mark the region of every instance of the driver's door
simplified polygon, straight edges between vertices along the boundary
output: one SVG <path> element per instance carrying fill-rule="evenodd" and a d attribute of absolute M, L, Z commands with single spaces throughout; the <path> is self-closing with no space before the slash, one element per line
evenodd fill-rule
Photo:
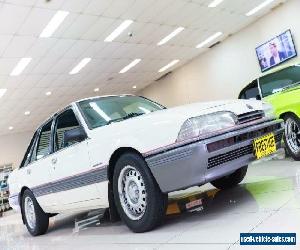
<path fill-rule="evenodd" d="M 96 175 L 96 170 L 91 166 L 88 149 L 88 141 L 87 137 L 76 140 L 77 139 L 71 140 L 67 139 L 68 132 L 75 131 L 81 127 L 81 126 L 72 109 L 68 108 L 56 117 L 54 128 L 54 152 L 51 159 L 52 167 L 53 192 L 56 192 L 59 200 L 60 200 L 60 206 L 65 210 L 81 210 L 85 208 L 93 208 L 99 207 L 100 201 L 100 195 L 97 190 L 96 185 L 97 180 Z"/>

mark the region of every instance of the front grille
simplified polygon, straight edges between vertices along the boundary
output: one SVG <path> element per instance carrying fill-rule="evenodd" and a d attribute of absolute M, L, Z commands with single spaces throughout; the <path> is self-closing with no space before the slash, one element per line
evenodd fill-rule
<path fill-rule="evenodd" d="M 259 137 L 277 130 L 281 128 L 281 124 L 276 124 L 261 129 L 250 132 L 248 132 L 232 137 L 228 138 L 218 141 L 207 144 L 207 149 L 210 153 L 221 149 L 227 147 L 232 146 L 236 144 L 241 142 Z"/>
<path fill-rule="evenodd" d="M 258 111 L 253 111 L 239 115 L 238 116 L 238 120 L 239 124 L 241 124 L 253 121 L 259 119 L 263 118 L 264 116 L 264 112 L 261 110 L 256 110 Z"/>
<path fill-rule="evenodd" d="M 219 165 L 223 164 L 227 162 L 235 160 L 246 155 L 254 153 L 253 152 L 253 145 L 247 145 L 249 146 L 242 147 L 220 155 L 210 158 L 209 157 L 208 164 L 208 169 L 212 168 Z"/>
<path fill-rule="evenodd" d="M 212 168 L 237 159 L 250 154 L 253 154 L 254 149 L 252 144 L 247 146 L 246 146 L 230 151 L 226 153 L 215 156 L 208 159 L 208 169 Z M 280 142 L 282 139 L 282 137 L 283 133 L 278 133 L 280 134 L 275 135 L 275 139 L 276 143 Z"/>

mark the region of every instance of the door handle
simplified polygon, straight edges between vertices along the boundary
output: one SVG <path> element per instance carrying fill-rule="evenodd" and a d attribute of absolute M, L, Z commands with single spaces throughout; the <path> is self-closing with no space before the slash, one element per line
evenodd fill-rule
<path fill-rule="evenodd" d="M 52 158 L 51 163 L 52 161 L 52 163 L 54 166 L 57 162 L 57 158 Z"/>
<path fill-rule="evenodd" d="M 31 173 L 31 169 L 27 169 L 27 174 L 30 175 Z"/>

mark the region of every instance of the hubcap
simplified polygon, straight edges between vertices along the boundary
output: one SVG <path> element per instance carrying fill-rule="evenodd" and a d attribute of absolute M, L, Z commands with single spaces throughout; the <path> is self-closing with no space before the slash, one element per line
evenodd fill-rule
<path fill-rule="evenodd" d="M 30 197 L 26 197 L 25 200 L 24 204 L 24 208 L 26 220 L 28 224 L 31 229 L 34 229 L 36 224 L 36 218 L 34 206 L 32 199 Z"/>
<path fill-rule="evenodd" d="M 139 171 L 135 167 L 127 165 L 123 168 L 119 176 L 118 181 L 118 191 L 120 200 L 123 210 L 126 214 L 131 220 L 137 220 L 141 219 L 145 212 L 147 204 L 147 199 L 146 201 L 147 196 L 145 184 L 143 179 Z"/>
<path fill-rule="evenodd" d="M 290 149 L 294 154 L 298 154 L 300 151 L 300 130 L 299 126 L 294 120 L 289 118 L 286 122 L 285 125 L 286 140 L 288 145 Z"/>

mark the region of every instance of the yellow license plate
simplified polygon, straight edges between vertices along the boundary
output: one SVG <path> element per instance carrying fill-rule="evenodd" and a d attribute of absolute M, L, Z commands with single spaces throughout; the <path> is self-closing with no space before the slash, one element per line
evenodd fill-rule
<path fill-rule="evenodd" d="M 270 134 L 269 134 L 254 140 L 253 144 L 254 150 L 255 155 L 257 159 L 260 159 L 273 153 L 276 152 L 276 146 L 275 137 L 273 133 L 272 133 Z"/>

